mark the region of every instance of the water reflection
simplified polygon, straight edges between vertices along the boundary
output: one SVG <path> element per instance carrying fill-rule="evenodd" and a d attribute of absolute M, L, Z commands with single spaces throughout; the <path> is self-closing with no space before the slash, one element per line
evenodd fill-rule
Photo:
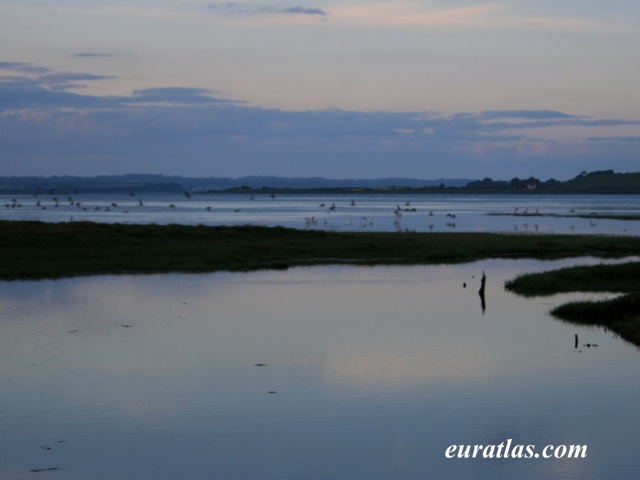
<path fill-rule="evenodd" d="M 173 478 L 373 479 L 458 478 L 590 478 L 625 477 L 635 466 L 635 407 L 640 396 L 638 351 L 603 331 L 554 321 L 545 314 L 549 307 L 539 300 L 523 299 L 502 291 L 503 282 L 521 272 L 552 268 L 550 262 L 486 261 L 467 265 L 418 267 L 324 267 L 238 274 L 97 277 L 67 280 L 0 284 L 0 447 L 3 453 L 0 478 L 23 478 L 40 468 L 48 478 L 82 479 Z M 582 460 L 447 460 L 443 453 L 450 444 L 497 444 L 510 438 L 522 444 L 588 444 L 590 456 Z M 481 271 L 486 271 L 484 294 L 491 297 L 491 309 L 479 311 L 477 286 Z M 571 355 L 580 341 L 600 345 L 582 355 Z"/>

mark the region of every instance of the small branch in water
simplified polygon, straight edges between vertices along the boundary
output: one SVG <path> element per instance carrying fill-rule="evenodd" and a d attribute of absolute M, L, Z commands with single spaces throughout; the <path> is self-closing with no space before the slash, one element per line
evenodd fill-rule
<path fill-rule="evenodd" d="M 481 286 L 479 292 L 478 292 L 481 299 L 481 305 L 483 316 L 484 314 L 486 309 L 485 292 L 486 276 L 484 271 L 483 271 L 481 279 Z"/>
<path fill-rule="evenodd" d="M 64 467 L 60 466 L 55 466 L 57 467 L 53 467 L 38 469 L 31 469 L 30 472 L 35 473 L 43 472 L 48 471 L 59 471 L 64 470 Z"/>

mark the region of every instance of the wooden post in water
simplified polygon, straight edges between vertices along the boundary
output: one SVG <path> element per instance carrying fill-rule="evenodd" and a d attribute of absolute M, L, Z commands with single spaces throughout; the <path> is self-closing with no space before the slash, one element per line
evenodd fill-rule
<path fill-rule="evenodd" d="M 481 299 L 481 306 L 483 314 L 484 315 L 486 308 L 485 296 L 485 292 L 486 276 L 484 271 L 483 270 L 481 281 L 481 286 L 479 292 L 478 292 Z"/>

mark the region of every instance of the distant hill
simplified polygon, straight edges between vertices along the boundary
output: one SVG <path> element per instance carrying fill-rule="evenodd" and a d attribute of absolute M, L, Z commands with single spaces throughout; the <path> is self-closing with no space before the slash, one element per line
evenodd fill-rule
<path fill-rule="evenodd" d="M 640 193 L 640 173 L 616 173 L 612 170 L 607 170 L 581 174 L 576 177 L 557 186 L 562 192 L 571 193 Z"/>
<path fill-rule="evenodd" d="M 640 193 L 640 173 L 616 173 L 612 170 L 603 170 L 605 171 L 583 172 L 574 178 L 566 181 L 560 181 L 553 179 L 542 181 L 534 177 L 524 179 L 514 178 L 509 181 L 487 178 L 470 182 L 461 190 L 466 192 L 491 193 L 564 193 L 595 194 L 600 193 L 611 194 Z"/>
<path fill-rule="evenodd" d="M 0 177 L 0 193 L 17 194 L 55 193 L 60 194 L 112 192 L 180 193 L 186 191 L 194 193 L 266 191 L 289 193 L 332 191 L 339 193 L 381 193 L 401 191 L 411 193 L 611 193 L 640 193 L 640 173 L 617 173 L 611 170 L 583 172 L 574 178 L 566 181 L 551 179 L 543 181 L 533 176 L 525 179 L 495 180 L 487 177 L 481 180 L 443 178 L 435 179 L 417 179 L 394 177 L 371 179 L 329 179 L 321 177 L 299 177 L 247 176 L 238 178 L 218 177 L 188 177 L 147 174 L 133 174 L 87 177 L 74 176 L 26 177 Z"/>
<path fill-rule="evenodd" d="M 315 189 L 338 188 L 383 188 L 394 186 L 407 188 L 452 187 L 461 187 L 468 183 L 470 179 L 418 179 L 400 178 L 360 179 L 328 179 L 320 177 L 301 177 L 249 176 L 237 178 L 219 177 L 188 177 L 147 174 L 126 174 L 121 175 L 86 177 L 75 176 L 27 177 L 0 177 L 0 193 L 47 193 L 53 190 L 57 193 L 92 192 L 138 191 L 155 192 L 181 192 L 185 190 L 192 192 L 202 192 L 214 190 L 271 188 L 276 189 Z"/>
<path fill-rule="evenodd" d="M 0 177 L 0 193 L 31 194 L 44 194 L 48 193 L 65 194 L 89 193 L 138 192 L 154 193 L 175 191 L 180 193 L 184 190 L 180 183 L 171 178 L 159 176 L 120 175 L 122 176 L 103 176 L 89 177 L 67 176 L 37 177 Z"/>
<path fill-rule="evenodd" d="M 237 188 L 248 187 L 254 189 L 266 188 L 285 189 L 316 189 L 339 188 L 378 188 L 397 187 L 416 188 L 445 186 L 446 187 L 461 187 L 467 184 L 471 179 L 440 178 L 436 179 L 421 179 L 398 177 L 391 177 L 372 179 L 329 179 L 321 177 L 286 177 L 264 176 L 248 176 L 235 179 L 214 179 L 220 182 L 224 181 L 230 188 Z"/>

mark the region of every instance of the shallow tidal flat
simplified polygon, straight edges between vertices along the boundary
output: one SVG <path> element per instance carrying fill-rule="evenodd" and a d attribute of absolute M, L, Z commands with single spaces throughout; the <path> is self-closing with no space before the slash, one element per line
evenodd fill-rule
<path fill-rule="evenodd" d="M 50 280 L 0 282 L 0 417 L 3 478 L 59 478 L 64 480 L 146 478 L 158 480 L 227 478 L 279 480 L 465 478 L 485 480 L 557 478 L 575 480 L 634 477 L 637 423 L 632 420 L 640 393 L 638 351 L 609 332 L 553 320 L 546 315 L 551 305 L 577 297 L 573 293 L 542 300 L 513 295 L 503 285 L 518 274 L 587 263 L 599 263 L 599 258 L 559 260 L 500 259 L 422 266 L 374 266 L 331 265 L 272 270 L 202 274 L 100 275 Z M 513 459 L 446 459 L 445 452 L 451 444 L 496 445 L 511 439 L 514 445 L 587 445 L 587 458 Z M 478 297 L 484 271 L 486 275 L 485 299 Z"/>

